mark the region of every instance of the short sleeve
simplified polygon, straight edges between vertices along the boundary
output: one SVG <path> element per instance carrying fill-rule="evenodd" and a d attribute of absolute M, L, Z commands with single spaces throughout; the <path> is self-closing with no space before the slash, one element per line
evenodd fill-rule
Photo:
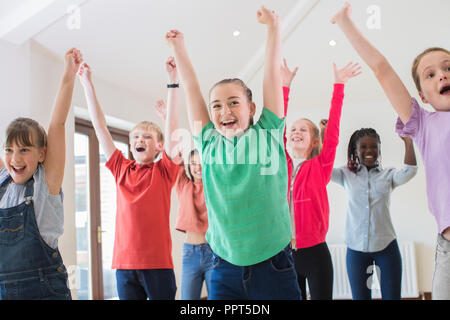
<path fill-rule="evenodd" d="M 396 127 L 396 131 L 399 136 L 403 137 L 407 136 L 416 137 L 420 130 L 422 125 L 422 113 L 425 112 L 419 105 L 416 99 L 412 97 L 412 114 L 408 122 L 404 125 L 400 118 L 397 119 Z"/>
<path fill-rule="evenodd" d="M 283 130 L 280 132 L 284 132 L 285 124 L 285 118 L 281 119 L 271 111 L 267 108 L 263 108 L 261 116 L 256 125 L 257 126 L 259 126 L 264 129 L 278 129 Z"/>
<path fill-rule="evenodd" d="M 197 136 L 193 136 L 193 139 L 195 147 L 198 151 L 200 155 L 201 158 L 203 158 L 202 156 L 204 148 L 206 145 L 212 138 L 215 135 L 216 131 L 214 128 L 214 124 L 210 121 L 202 130 Z"/>
<path fill-rule="evenodd" d="M 110 158 L 106 163 L 105 165 L 112 173 L 115 178 L 119 175 L 120 171 L 120 167 L 121 168 L 123 163 L 126 158 L 123 156 L 122 152 L 118 149 L 116 149 Z"/>
<path fill-rule="evenodd" d="M 188 182 L 189 182 L 189 179 L 186 174 L 186 170 L 184 164 L 183 164 L 179 166 L 178 173 L 175 185 L 176 192 L 179 193 L 180 193 L 184 185 Z"/>
<path fill-rule="evenodd" d="M 160 161 L 157 163 L 161 168 L 165 174 L 169 179 L 173 185 L 176 181 L 178 175 L 179 165 L 175 164 L 167 155 L 165 151 L 163 151 L 162 157 Z"/>

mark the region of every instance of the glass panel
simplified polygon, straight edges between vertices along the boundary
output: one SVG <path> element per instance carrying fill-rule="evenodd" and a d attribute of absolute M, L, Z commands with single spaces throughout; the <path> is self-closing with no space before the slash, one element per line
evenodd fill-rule
<path fill-rule="evenodd" d="M 109 170 L 105 167 L 106 158 L 100 145 L 100 178 L 101 200 L 102 248 L 103 283 L 104 289 L 104 299 L 118 299 L 115 270 L 111 269 L 112 265 L 113 248 L 114 244 L 116 209 L 116 189 L 114 177 Z M 128 158 L 128 145 L 125 143 L 114 141 L 116 148 L 120 150 L 125 157 Z"/>
<path fill-rule="evenodd" d="M 90 246 L 89 231 L 90 227 L 89 220 L 89 147 L 89 137 L 86 135 L 75 133 L 75 139 L 74 143 L 75 147 L 75 205 L 76 211 L 75 215 L 76 225 L 77 266 L 77 278 L 78 300 L 85 300 L 92 299 L 91 275 L 89 271 L 91 266 L 90 255 L 89 251 Z"/>

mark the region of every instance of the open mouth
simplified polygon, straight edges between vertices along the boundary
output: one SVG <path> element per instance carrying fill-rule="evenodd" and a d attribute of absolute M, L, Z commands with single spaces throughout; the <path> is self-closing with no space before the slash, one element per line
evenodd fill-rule
<path fill-rule="evenodd" d="M 25 172 L 25 168 L 27 167 L 12 167 L 12 171 L 13 169 L 14 173 L 19 174 L 23 174 Z"/>
<path fill-rule="evenodd" d="M 224 126 L 226 128 L 230 128 L 234 126 L 237 122 L 236 120 L 225 120 L 227 121 L 223 121 L 221 122 L 222 126 Z"/>
<path fill-rule="evenodd" d="M 446 86 L 445 86 L 441 89 L 440 94 L 443 95 L 450 95 L 450 85 Z"/>
<path fill-rule="evenodd" d="M 140 152 L 144 152 L 147 150 L 143 147 L 138 147 L 137 146 L 136 151 L 140 153 Z"/>

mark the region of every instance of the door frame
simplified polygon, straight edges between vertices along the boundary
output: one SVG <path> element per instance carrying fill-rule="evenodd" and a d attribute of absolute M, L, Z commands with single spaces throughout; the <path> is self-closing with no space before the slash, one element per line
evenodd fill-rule
<path fill-rule="evenodd" d="M 89 157 L 88 161 L 89 175 L 89 215 L 90 229 L 89 235 L 91 268 L 90 272 L 92 281 L 92 300 L 104 300 L 103 274 L 101 232 L 101 209 L 100 164 L 99 143 L 95 131 L 91 122 L 87 120 L 79 118 L 75 118 L 75 133 L 79 133 L 87 136 L 89 140 Z M 128 153 L 131 154 L 129 146 L 129 132 L 127 131 L 111 127 L 107 127 L 114 141 L 122 142 L 128 144 Z"/>

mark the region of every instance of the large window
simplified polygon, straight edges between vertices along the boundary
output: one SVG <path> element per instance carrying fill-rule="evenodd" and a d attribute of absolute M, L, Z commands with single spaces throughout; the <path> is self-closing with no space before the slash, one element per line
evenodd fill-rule
<path fill-rule="evenodd" d="M 85 300 L 117 299 L 115 272 L 111 269 L 114 240 L 116 207 L 116 192 L 114 179 L 110 171 L 105 167 L 106 159 L 103 151 L 96 138 L 94 130 L 90 122 L 80 119 L 76 119 L 75 148 L 75 179 L 77 258 L 77 269 L 78 299 Z M 112 128 L 109 128 L 117 148 L 128 158 L 130 158 L 128 136 L 128 132 Z"/>

